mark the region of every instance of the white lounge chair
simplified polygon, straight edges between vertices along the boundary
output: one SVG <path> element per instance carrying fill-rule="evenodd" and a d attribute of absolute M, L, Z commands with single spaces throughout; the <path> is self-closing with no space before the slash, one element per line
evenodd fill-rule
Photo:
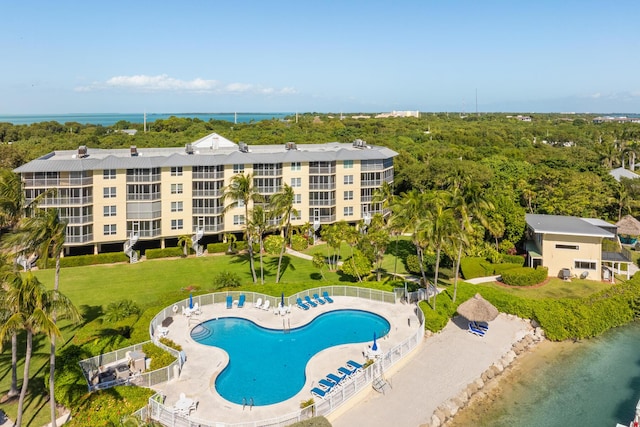
<path fill-rule="evenodd" d="M 191 309 L 192 314 L 200 315 L 202 313 L 198 303 L 197 301 L 196 304 L 195 302 L 192 311 Z"/>
<path fill-rule="evenodd" d="M 270 302 L 270 300 L 266 299 L 263 306 L 262 307 L 263 310 L 269 310 Z"/>
<path fill-rule="evenodd" d="M 262 304 L 262 298 L 258 298 L 254 305 L 255 308 L 261 308 Z"/>

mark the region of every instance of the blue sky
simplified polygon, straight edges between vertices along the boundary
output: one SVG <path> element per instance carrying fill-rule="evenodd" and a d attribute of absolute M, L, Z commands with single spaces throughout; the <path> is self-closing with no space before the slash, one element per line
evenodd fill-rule
<path fill-rule="evenodd" d="M 158 1 L 3 1 L 0 31 L 0 114 L 135 112 L 376 112 L 399 110 L 475 112 L 477 89 L 479 111 L 544 112 L 640 112 L 640 2 L 634 0 L 604 1 L 460 1 L 456 0 L 386 1 Z"/>

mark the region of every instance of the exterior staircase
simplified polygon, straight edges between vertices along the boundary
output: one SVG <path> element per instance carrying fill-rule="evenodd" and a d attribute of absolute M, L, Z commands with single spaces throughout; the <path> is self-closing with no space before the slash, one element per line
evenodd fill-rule
<path fill-rule="evenodd" d="M 200 240 L 204 237 L 204 232 L 203 228 L 198 227 L 200 228 L 197 228 L 196 232 L 192 237 L 192 247 L 198 257 L 203 255 L 204 253 L 204 245 L 200 244 Z"/>
<path fill-rule="evenodd" d="M 132 233 L 129 239 L 129 240 L 124 243 L 124 252 L 130 259 L 130 263 L 132 264 L 138 262 L 138 254 L 133 248 L 134 246 L 137 242 L 139 238 L 140 237 L 136 234 Z"/>

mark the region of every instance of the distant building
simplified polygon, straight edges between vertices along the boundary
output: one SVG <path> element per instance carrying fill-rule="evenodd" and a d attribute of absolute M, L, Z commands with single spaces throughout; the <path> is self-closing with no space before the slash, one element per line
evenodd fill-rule
<path fill-rule="evenodd" d="M 408 110 L 406 111 L 393 111 L 390 113 L 381 113 L 375 116 L 377 118 L 402 117 L 413 117 L 418 118 L 420 117 L 420 113 L 418 110 L 414 111 Z"/>
<path fill-rule="evenodd" d="M 532 120 L 533 119 L 529 116 L 524 116 L 520 115 L 514 116 L 509 115 L 505 117 L 508 118 L 514 118 L 521 121 L 526 122 L 531 122 Z"/>
<path fill-rule="evenodd" d="M 618 168 L 610 171 L 609 172 L 610 175 L 619 182 L 622 178 L 635 179 L 640 178 L 640 175 L 637 174 L 629 170 L 622 167 Z"/>
<path fill-rule="evenodd" d="M 135 129 L 124 129 L 119 131 L 119 132 L 124 133 L 128 135 L 133 136 L 137 134 L 137 130 Z"/>
<path fill-rule="evenodd" d="M 640 123 L 640 118 L 631 118 L 624 116 L 616 116 L 618 117 L 610 116 L 600 116 L 594 118 L 593 121 L 594 124 L 611 123 Z"/>

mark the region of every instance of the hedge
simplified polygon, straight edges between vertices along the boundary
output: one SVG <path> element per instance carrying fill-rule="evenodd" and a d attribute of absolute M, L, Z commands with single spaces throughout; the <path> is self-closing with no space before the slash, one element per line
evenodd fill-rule
<path fill-rule="evenodd" d="M 179 247 L 169 247 L 171 248 L 157 249 L 146 249 L 145 255 L 147 259 L 154 259 L 172 257 L 180 257 L 184 255 L 184 250 Z"/>
<path fill-rule="evenodd" d="M 537 267 L 536 269 L 528 267 L 520 267 L 507 270 L 502 273 L 502 280 L 505 284 L 513 286 L 531 286 L 543 282 L 548 276 L 548 269 L 545 267 Z"/>
<path fill-rule="evenodd" d="M 503 260 L 503 263 L 519 264 L 519 266 L 523 266 L 524 262 L 524 257 L 520 255 L 506 255 L 506 254 L 502 256 Z"/>
<path fill-rule="evenodd" d="M 302 235 L 296 234 L 291 237 L 291 248 L 296 251 L 302 251 L 308 248 L 309 244 L 307 240 Z"/>
<path fill-rule="evenodd" d="M 212 243 L 207 245 L 207 251 L 209 254 L 220 253 L 227 253 L 227 252 L 229 248 L 229 243 L 221 242 L 217 243 Z M 233 246 L 237 246 L 234 242 Z"/>
<path fill-rule="evenodd" d="M 485 269 L 484 265 L 486 262 L 484 258 L 478 257 L 466 257 L 461 259 L 460 267 L 463 276 L 466 280 L 475 278 L 480 277 L 484 277 L 489 275 Z"/>
<path fill-rule="evenodd" d="M 113 252 L 109 253 L 105 253 L 88 255 L 70 256 L 62 257 L 60 260 L 60 265 L 62 268 L 69 267 L 74 267 L 92 265 L 117 263 L 122 262 L 128 262 L 129 258 L 122 252 Z M 55 259 L 50 258 L 48 262 L 47 268 L 55 268 Z M 39 260 L 37 264 L 40 269 L 44 269 L 44 260 Z"/>

